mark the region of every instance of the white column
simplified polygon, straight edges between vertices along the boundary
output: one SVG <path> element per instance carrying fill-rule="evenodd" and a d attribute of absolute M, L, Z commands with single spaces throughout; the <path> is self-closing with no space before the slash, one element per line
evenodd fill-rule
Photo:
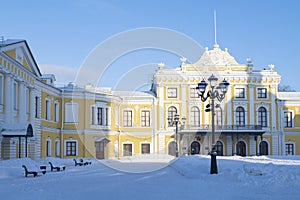
<path fill-rule="evenodd" d="M 272 155 L 279 155 L 278 147 L 279 143 L 279 142 L 278 138 L 279 139 L 278 135 L 272 135 Z"/>
<path fill-rule="evenodd" d="M 276 126 L 277 117 L 276 114 L 276 109 L 275 98 L 276 86 L 274 85 L 272 85 L 270 86 L 271 90 L 270 94 L 271 98 L 271 112 L 272 116 L 271 114 L 272 118 L 271 116 L 272 121 L 270 122 L 273 124 L 270 124 L 270 130 L 275 130 Z"/>
<path fill-rule="evenodd" d="M 232 152 L 233 154 L 232 149 L 232 136 L 231 135 L 227 135 L 226 139 L 227 137 L 227 156 L 232 156 Z"/>
<path fill-rule="evenodd" d="M 159 122 L 160 124 L 158 126 L 160 130 L 162 130 L 164 126 L 165 125 L 167 120 L 165 118 L 164 120 L 165 113 L 163 100 L 164 94 L 164 88 L 162 84 L 161 83 L 158 87 L 158 91 L 159 103 Z"/>
<path fill-rule="evenodd" d="M 20 82 L 19 85 L 20 90 L 19 95 L 19 122 L 22 123 L 26 123 L 27 119 L 26 121 L 26 111 L 27 101 L 28 101 L 26 97 L 26 93 L 25 86 L 24 82 Z"/>
<path fill-rule="evenodd" d="M 166 153 L 167 154 L 169 152 L 165 152 L 165 139 L 164 135 L 160 134 L 159 135 L 159 154 L 165 154 Z M 167 148 L 168 150 L 168 147 Z"/>
<path fill-rule="evenodd" d="M 13 106 L 13 83 L 12 76 L 8 74 L 8 75 L 5 76 L 5 110 L 5 123 L 10 124 L 13 122 L 13 115 L 14 111 Z"/>
<path fill-rule="evenodd" d="M 187 111 L 187 105 L 186 107 L 187 101 L 187 94 L 186 89 L 187 91 L 187 85 L 185 84 L 183 85 L 182 86 L 182 99 L 181 97 L 182 101 L 182 110 L 181 117 L 186 117 Z"/>
<path fill-rule="evenodd" d="M 231 87 L 228 87 L 228 90 L 226 94 L 227 100 L 227 117 L 226 115 L 227 119 L 227 123 L 228 125 L 232 125 L 233 124 L 232 121 L 232 100 L 231 98 L 232 94 L 231 94 L 232 92 Z"/>
<path fill-rule="evenodd" d="M 255 124 L 254 121 L 254 86 L 253 84 L 249 84 L 249 103 L 250 107 L 249 110 L 250 108 L 249 112 L 250 120 L 250 125 L 254 125 Z"/>
<path fill-rule="evenodd" d="M 256 136 L 250 135 L 250 151 L 249 155 L 251 156 L 256 155 L 256 142 L 254 138 Z"/>
<path fill-rule="evenodd" d="M 32 125 L 33 126 L 34 126 L 35 110 L 36 109 L 35 106 L 35 100 L 34 89 L 32 88 L 30 88 L 30 106 L 29 110 L 30 114 L 30 120 L 29 120 Z"/>

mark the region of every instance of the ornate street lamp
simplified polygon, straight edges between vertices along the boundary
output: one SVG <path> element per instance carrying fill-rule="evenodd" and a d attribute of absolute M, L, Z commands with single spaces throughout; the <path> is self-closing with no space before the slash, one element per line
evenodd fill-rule
<path fill-rule="evenodd" d="M 168 124 L 171 125 L 175 125 L 175 140 L 176 144 L 175 149 L 175 154 L 177 158 L 179 153 L 178 148 L 178 124 L 183 123 L 181 124 L 185 124 L 185 122 L 186 118 L 184 116 L 181 121 L 180 123 L 180 119 L 178 114 L 177 114 L 175 114 L 173 118 L 171 117 L 166 118 L 168 119 Z"/>
<path fill-rule="evenodd" d="M 210 110 L 212 114 L 212 150 L 210 154 L 211 156 L 211 163 L 210 174 L 217 174 L 218 172 L 217 167 L 217 163 L 216 159 L 217 153 L 215 147 L 215 99 L 217 98 L 218 101 L 222 101 L 225 97 L 229 84 L 225 79 L 221 82 L 220 82 L 218 86 L 218 78 L 216 77 L 212 74 L 208 79 L 209 83 L 211 89 L 207 91 L 206 96 L 205 95 L 206 88 L 208 84 L 205 80 L 201 81 L 196 88 L 199 92 L 199 98 L 200 96 L 202 102 L 205 102 L 210 96 L 211 102 L 211 110 Z"/>

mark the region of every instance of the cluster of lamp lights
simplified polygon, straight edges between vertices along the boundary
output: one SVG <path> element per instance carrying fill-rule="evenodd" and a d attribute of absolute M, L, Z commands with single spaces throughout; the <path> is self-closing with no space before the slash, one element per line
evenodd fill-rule
<path fill-rule="evenodd" d="M 217 164 L 216 158 L 217 154 L 215 146 L 215 99 L 216 99 L 220 102 L 224 99 L 228 89 L 229 83 L 224 79 L 222 82 L 218 83 L 218 78 L 216 77 L 212 74 L 208 79 L 210 87 L 210 88 L 211 89 L 206 91 L 208 84 L 204 79 L 200 82 L 196 88 L 200 97 L 202 102 L 205 102 L 209 97 L 211 100 L 211 109 L 206 111 L 211 111 L 212 121 L 212 149 L 210 153 L 211 157 L 210 175 L 211 174 L 216 174 L 218 173 Z"/>
<path fill-rule="evenodd" d="M 217 167 L 217 163 L 216 159 L 217 153 L 215 147 L 215 108 L 219 107 L 221 105 L 217 104 L 215 107 L 215 99 L 216 99 L 220 102 L 224 99 L 228 89 L 229 83 L 224 79 L 222 82 L 218 83 L 218 78 L 216 77 L 212 74 L 208 79 L 210 87 L 210 90 L 206 90 L 208 84 L 204 79 L 200 82 L 196 88 L 198 92 L 199 97 L 200 97 L 202 102 L 205 102 L 208 98 L 212 99 L 210 104 L 212 108 L 205 110 L 211 112 L 212 120 L 212 149 L 210 153 L 211 157 L 210 175 L 211 174 L 217 174 L 218 172 Z M 175 154 L 177 158 L 179 153 L 178 148 L 178 124 L 185 124 L 186 119 L 187 118 L 183 117 L 180 122 L 180 118 L 178 114 L 176 114 L 172 117 L 174 118 L 170 117 L 167 118 L 169 126 L 170 125 L 175 125 L 175 146 Z"/>

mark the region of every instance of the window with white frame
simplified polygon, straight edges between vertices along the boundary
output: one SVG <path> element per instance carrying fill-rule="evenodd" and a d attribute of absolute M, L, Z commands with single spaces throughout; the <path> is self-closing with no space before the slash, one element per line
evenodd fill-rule
<path fill-rule="evenodd" d="M 148 110 L 142 110 L 141 113 L 141 126 L 144 127 L 150 127 L 150 111 Z"/>
<path fill-rule="evenodd" d="M 167 89 L 167 97 L 170 98 L 177 98 L 177 88 L 173 87 L 171 87 Z"/>
<path fill-rule="evenodd" d="M 261 125 L 263 127 L 267 127 L 267 112 L 266 108 L 262 107 L 261 106 L 258 110 L 258 125 Z"/>
<path fill-rule="evenodd" d="M 199 127 L 200 125 L 200 111 L 198 107 L 194 106 L 191 108 L 190 124 L 191 126 L 195 127 Z"/>
<path fill-rule="evenodd" d="M 235 98 L 244 99 L 245 97 L 245 88 L 235 88 Z"/>
<path fill-rule="evenodd" d="M 289 142 L 285 144 L 285 151 L 286 155 L 294 155 L 295 154 L 294 143 Z"/>
<path fill-rule="evenodd" d="M 222 124 L 223 119 L 222 118 L 222 110 L 220 109 L 216 109 L 215 111 L 216 119 L 215 117 L 216 121 L 215 120 L 216 123 L 214 124 L 221 126 Z"/>
<path fill-rule="evenodd" d="M 55 156 L 58 157 L 60 156 L 60 140 L 58 139 L 56 139 L 55 144 Z"/>
<path fill-rule="evenodd" d="M 177 111 L 176 107 L 172 106 L 171 105 L 168 109 L 168 126 L 170 127 L 175 126 L 174 121 L 173 123 L 174 118 L 177 113 Z"/>
<path fill-rule="evenodd" d="M 97 107 L 97 125 L 103 125 L 103 108 L 101 107 Z"/>
<path fill-rule="evenodd" d="M 36 96 L 35 99 L 35 118 L 39 118 L 39 97 Z"/>
<path fill-rule="evenodd" d="M 0 105 L 3 105 L 4 91 L 4 84 L 3 83 L 4 79 L 2 74 L 0 74 Z"/>
<path fill-rule="evenodd" d="M 65 142 L 65 155 L 68 156 L 77 156 L 77 141 L 75 140 L 68 140 L 66 141 Z"/>
<path fill-rule="evenodd" d="M 57 122 L 59 121 L 59 103 L 56 101 L 54 104 L 54 121 Z"/>
<path fill-rule="evenodd" d="M 199 96 L 199 95 L 196 88 L 190 88 L 190 98 L 198 98 Z"/>
<path fill-rule="evenodd" d="M 123 144 L 123 156 L 132 156 L 132 144 Z"/>
<path fill-rule="evenodd" d="M 16 82 L 14 82 L 13 87 L 13 106 L 14 110 L 18 110 L 19 93 L 18 88 L 18 83 Z"/>
<path fill-rule="evenodd" d="M 51 113 L 50 100 L 51 99 L 46 98 L 45 103 L 45 118 L 46 120 L 50 120 Z"/>
<path fill-rule="evenodd" d="M 104 126 L 108 126 L 110 122 L 109 120 L 110 114 L 110 108 L 105 105 L 100 105 L 96 104 L 91 106 L 90 119 L 90 123 L 91 125 Z"/>
<path fill-rule="evenodd" d="M 142 143 L 141 146 L 141 154 L 150 154 L 150 144 L 148 143 Z"/>
<path fill-rule="evenodd" d="M 132 110 L 123 110 L 123 126 L 126 127 L 132 127 Z"/>
<path fill-rule="evenodd" d="M 51 155 L 51 140 L 49 136 L 46 141 L 46 157 L 50 157 Z"/>
<path fill-rule="evenodd" d="M 293 119 L 292 118 L 293 114 L 292 116 L 293 113 L 290 111 L 284 111 L 284 127 L 287 128 L 293 127 L 293 122 L 292 124 L 293 120 L 292 122 Z"/>
<path fill-rule="evenodd" d="M 245 111 L 243 107 L 237 107 L 236 110 L 235 115 L 236 121 L 236 125 L 239 126 L 245 126 Z"/>
<path fill-rule="evenodd" d="M 78 104 L 74 102 L 69 102 L 65 104 L 65 122 L 68 123 L 77 123 L 78 121 Z"/>
<path fill-rule="evenodd" d="M 267 88 L 258 88 L 257 91 L 257 97 L 258 99 L 267 98 Z"/>

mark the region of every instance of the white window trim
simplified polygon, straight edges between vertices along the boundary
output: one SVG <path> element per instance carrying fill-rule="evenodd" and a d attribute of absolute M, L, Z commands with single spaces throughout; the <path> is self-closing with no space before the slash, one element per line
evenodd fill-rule
<path fill-rule="evenodd" d="M 131 156 L 135 155 L 134 154 L 134 143 L 132 142 L 122 142 L 122 155 L 123 157 L 127 157 L 129 156 L 124 156 L 124 144 L 131 144 L 132 146 L 132 155 Z"/>
<path fill-rule="evenodd" d="M 147 141 L 143 142 L 140 142 L 140 154 L 143 155 L 144 155 L 142 152 L 142 145 L 145 144 L 149 144 L 150 146 L 150 148 L 149 146 L 150 150 L 149 154 L 153 153 L 152 150 L 151 146 L 151 142 L 145 142 Z M 147 154 L 146 152 L 145 154 Z"/>
<path fill-rule="evenodd" d="M 195 89 L 196 91 L 197 96 L 198 94 L 197 88 L 196 90 L 197 85 L 191 85 L 189 88 L 188 94 L 189 96 L 188 95 L 189 99 L 191 99 L 200 98 L 198 96 L 196 97 L 191 97 L 191 89 Z"/>
<path fill-rule="evenodd" d="M 135 113 L 133 109 L 129 108 L 126 108 L 122 109 L 122 120 L 121 118 L 122 122 L 122 127 L 129 128 L 134 127 L 134 113 Z M 132 112 L 132 126 L 124 126 L 124 111 L 128 111 L 127 110 Z"/>
<path fill-rule="evenodd" d="M 248 154 L 248 146 L 247 142 L 243 139 L 240 138 L 239 140 L 235 142 L 235 147 L 234 145 L 235 153 L 236 155 L 237 153 L 237 143 L 241 141 L 245 143 L 246 149 L 246 157 Z M 224 146 L 223 147 L 224 149 Z"/>
<path fill-rule="evenodd" d="M 49 121 L 51 120 L 51 101 L 49 97 L 46 97 L 45 100 L 45 113 L 46 111 L 45 115 L 45 119 Z M 47 101 L 48 103 L 48 108 L 47 105 Z"/>
<path fill-rule="evenodd" d="M 286 151 L 286 145 L 289 144 L 293 144 L 293 155 L 296 155 L 296 143 L 291 141 L 287 141 L 289 142 L 285 142 L 284 149 L 285 156 L 286 154 L 287 156 Z"/>
<path fill-rule="evenodd" d="M 78 122 L 78 112 L 79 108 L 78 103 L 71 101 L 66 103 L 65 104 L 65 123 L 73 124 L 77 124 Z M 68 119 L 67 116 L 68 118 L 67 113 L 68 115 L 67 110 L 67 106 L 71 106 L 72 118 L 72 120 Z M 75 109 L 75 105 L 77 109 L 76 111 Z"/>
<path fill-rule="evenodd" d="M 257 87 L 256 90 L 256 100 L 267 100 L 269 97 L 268 92 L 269 94 L 269 91 L 267 87 Z M 259 98 L 258 95 L 258 90 L 260 89 L 266 89 L 266 98 Z"/>
<path fill-rule="evenodd" d="M 246 107 L 242 105 L 236 105 L 234 109 L 234 125 L 238 126 L 236 125 L 239 125 L 235 122 L 237 122 L 236 119 L 237 121 L 236 114 L 236 110 L 238 107 L 242 107 L 244 109 L 245 121 L 245 127 L 248 123 L 248 121 L 247 117 L 248 119 L 247 114 L 247 107 Z"/>
<path fill-rule="evenodd" d="M 247 88 L 244 86 L 242 86 L 236 85 L 234 89 L 234 99 L 239 100 L 243 100 L 247 99 Z M 243 98 L 239 97 L 236 97 L 236 89 L 244 89 L 244 97 Z"/>
<path fill-rule="evenodd" d="M 294 117 L 294 111 L 292 110 L 283 110 L 282 113 L 283 118 L 282 121 L 283 124 L 282 125 L 283 128 L 294 128 L 294 119 L 295 115 Z M 290 127 L 285 127 L 284 120 L 285 115 L 283 114 L 286 112 L 291 112 L 292 114 L 292 126 Z"/>
<path fill-rule="evenodd" d="M 64 140 L 64 156 L 67 156 L 66 152 L 67 154 L 67 144 L 66 146 L 67 142 L 75 142 L 76 144 L 76 155 L 74 156 L 78 156 L 78 141 L 73 139 L 68 139 L 70 140 Z M 68 156 L 70 156 L 69 154 Z M 73 156 L 72 154 L 71 156 Z"/>
<path fill-rule="evenodd" d="M 152 126 L 152 121 L 151 114 L 152 114 L 150 109 L 141 109 L 140 112 L 140 126 L 143 128 L 148 128 Z M 149 122 L 150 120 L 149 126 L 142 126 L 142 111 L 149 111 Z"/>
<path fill-rule="evenodd" d="M 271 147 L 269 141 L 264 138 L 262 138 L 264 139 L 260 141 L 258 145 L 258 154 L 260 154 L 260 146 L 261 142 L 266 142 L 268 145 L 268 155 L 271 155 L 270 149 Z"/>
<path fill-rule="evenodd" d="M 177 86 L 168 86 L 166 89 L 166 98 L 169 99 L 178 99 L 179 97 L 179 87 Z M 169 97 L 168 94 L 168 90 L 170 89 L 176 89 L 176 97 Z"/>
<path fill-rule="evenodd" d="M 258 116 L 259 118 L 258 114 L 259 116 L 258 112 L 259 108 L 263 107 L 264 108 L 266 109 L 266 114 L 267 120 L 266 118 L 267 125 L 268 126 L 264 127 L 261 128 L 265 129 L 269 128 L 270 124 L 269 119 L 270 121 L 269 110 L 267 105 L 258 105 L 256 108 L 256 123 L 258 126 Z"/>
<path fill-rule="evenodd" d="M 60 118 L 59 120 L 59 115 L 60 109 L 59 102 L 56 100 L 54 103 L 54 120 L 55 122 L 59 122 Z"/>
<path fill-rule="evenodd" d="M 61 140 L 57 139 L 55 141 L 55 155 L 56 157 L 60 157 L 61 152 L 60 151 L 60 141 Z M 57 144 L 58 142 L 58 146 Z"/>
<path fill-rule="evenodd" d="M 181 117 L 179 106 L 178 104 L 168 104 L 166 105 L 165 118 L 165 127 L 169 128 L 170 129 L 175 129 L 175 126 L 169 126 L 168 117 L 168 111 L 170 107 L 175 107 L 177 111 L 177 114 Z"/>
<path fill-rule="evenodd" d="M 46 150 L 46 157 L 51 157 L 52 155 L 52 150 L 51 152 L 52 148 L 52 142 L 50 137 L 49 136 L 46 140 L 46 148 L 45 146 Z M 49 146 L 47 146 L 47 144 L 49 141 Z"/>
<path fill-rule="evenodd" d="M 110 116 L 111 118 L 111 108 L 105 104 L 100 103 L 96 103 L 96 104 L 90 106 L 90 127 L 93 128 L 97 129 L 101 128 L 105 128 L 110 127 L 111 121 Z M 97 122 L 97 116 L 98 108 L 102 108 L 102 120 L 103 124 L 102 125 L 98 125 Z M 94 117 L 92 117 L 92 111 L 94 108 Z M 106 115 L 109 118 L 107 119 L 106 120 Z M 106 110 L 107 112 L 109 114 L 106 114 Z M 106 123 L 107 120 L 107 125 Z"/>

